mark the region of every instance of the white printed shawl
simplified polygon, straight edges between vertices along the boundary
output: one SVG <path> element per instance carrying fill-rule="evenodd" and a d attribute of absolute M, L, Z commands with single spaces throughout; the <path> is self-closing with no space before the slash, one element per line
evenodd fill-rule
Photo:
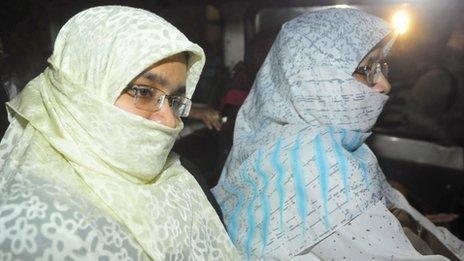
<path fill-rule="evenodd" d="M 389 25 L 379 18 L 354 9 L 344 8 L 329 8 L 305 14 L 284 24 L 258 74 L 251 91 L 237 117 L 233 146 L 218 184 L 213 190 L 223 212 L 226 225 L 232 240 L 244 257 L 248 259 L 275 259 L 286 260 L 307 252 L 316 244 L 382 200 L 389 205 L 404 209 L 430 231 L 458 256 L 464 258 L 464 244 L 445 229 L 436 227 L 408 204 L 401 194 L 388 185 L 374 155 L 364 142 L 368 136 L 388 97 L 354 80 L 351 74 L 371 49 L 391 32 Z M 393 43 L 394 36 L 384 50 L 385 56 Z"/>
<path fill-rule="evenodd" d="M 223 211 L 225 222 L 232 240 L 244 256 L 251 259 L 272 257 L 286 260 L 306 250 L 381 200 L 385 179 L 374 156 L 364 142 L 382 109 L 387 97 L 354 80 L 352 73 L 364 56 L 391 31 L 386 23 L 377 17 L 352 9 L 326 9 L 306 14 L 284 24 L 259 72 L 249 95 L 239 112 L 235 128 L 233 146 L 218 184 L 213 191 Z"/>
<path fill-rule="evenodd" d="M 11 123 L 0 145 L 0 260 L 195 260 L 230 260 L 235 258 L 236 251 L 218 217 L 195 180 L 180 164 L 178 159 L 169 152 L 182 124 L 173 129 L 124 111 L 113 105 L 120 93 L 131 80 L 154 63 L 169 56 L 186 51 L 190 53 L 186 86 L 187 97 L 191 97 L 204 64 L 204 54 L 200 47 L 192 43 L 172 25 L 154 14 L 140 9 L 117 6 L 106 6 L 88 9 L 71 18 L 60 31 L 47 69 L 28 84 L 22 92 L 8 104 Z"/>

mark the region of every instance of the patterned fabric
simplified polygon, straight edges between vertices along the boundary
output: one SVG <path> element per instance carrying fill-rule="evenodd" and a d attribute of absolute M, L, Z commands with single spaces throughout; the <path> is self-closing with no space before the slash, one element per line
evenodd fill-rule
<path fill-rule="evenodd" d="M 273 259 L 286 260 L 308 254 L 314 246 L 354 219 L 385 199 L 391 204 L 398 203 L 393 190 L 387 183 L 374 155 L 364 143 L 388 97 L 356 81 L 351 75 L 356 67 L 372 48 L 390 33 L 390 27 L 381 19 L 354 9 L 331 8 L 308 13 L 284 24 L 258 74 L 253 87 L 238 115 L 235 129 L 233 146 L 218 184 L 213 190 L 221 207 L 229 234 L 242 255 L 248 259 Z M 389 41 L 385 49 L 386 54 L 393 41 Z M 412 250 L 412 255 L 419 254 Z"/>
<path fill-rule="evenodd" d="M 258 74 L 250 94 L 239 112 L 235 129 L 234 144 L 218 185 L 213 191 L 221 206 L 227 227 L 233 241 L 247 258 L 275 257 L 285 259 L 297 255 L 315 244 L 380 200 L 384 177 L 377 164 L 376 158 L 364 143 L 385 102 L 387 97 L 354 80 L 351 73 L 367 53 L 390 32 L 389 27 L 380 19 L 353 9 L 327 9 L 306 14 L 284 24 Z"/>
<path fill-rule="evenodd" d="M 87 260 L 197 260 L 202 259 L 227 260 L 234 259 L 236 252 L 222 224 L 194 178 L 181 166 L 177 157 L 170 153 L 175 138 L 182 127 L 170 128 L 119 109 L 113 105 L 123 88 L 135 77 L 154 63 L 174 54 L 186 51 L 190 53 L 186 90 L 188 98 L 192 95 L 204 62 L 204 54 L 200 47 L 192 43 L 174 27 L 160 17 L 143 10 L 117 6 L 106 6 L 89 9 L 78 14 L 67 22 L 58 35 L 53 54 L 49 59 L 49 67 L 27 85 L 21 94 L 7 104 L 11 123 L 0 145 L 0 260 L 17 259 L 28 260 L 52 258 L 56 260 L 76 259 Z"/>
<path fill-rule="evenodd" d="M 451 260 L 441 255 L 430 253 L 425 256 L 418 252 L 411 243 L 409 236 L 406 236 L 401 223 L 396 218 L 385 206 L 382 201 L 378 203 L 345 225 L 339 228 L 329 236 L 311 248 L 311 254 L 315 255 L 322 260 L 337 260 L 356 261 L 360 260 L 405 261 L 449 261 Z M 302 254 L 300 258 L 304 258 L 307 254 Z"/>

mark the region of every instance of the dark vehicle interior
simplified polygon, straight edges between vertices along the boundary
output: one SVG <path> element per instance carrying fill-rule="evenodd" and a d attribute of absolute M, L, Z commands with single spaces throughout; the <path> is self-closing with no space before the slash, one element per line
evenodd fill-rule
<path fill-rule="evenodd" d="M 59 29 L 70 17 L 82 10 L 93 6 L 116 4 L 143 8 L 155 12 L 179 28 L 189 38 L 204 48 L 208 60 L 192 101 L 198 106 L 210 107 L 220 111 L 226 119 L 220 131 L 208 129 L 200 120 L 185 118 L 185 127 L 175 147 L 175 151 L 195 165 L 204 177 L 209 187 L 213 187 L 218 179 L 232 143 L 235 116 L 253 83 L 256 74 L 282 24 L 298 15 L 312 10 L 334 6 L 360 9 L 383 18 L 405 28 L 405 32 L 396 41 L 387 60 L 390 65 L 390 80 L 392 87 L 389 100 L 370 137 L 368 144 L 376 155 L 385 174 L 392 184 L 406 196 L 413 206 L 431 218 L 434 223 L 444 226 L 460 238 L 464 239 L 464 17 L 464 2 L 456 0 L 432 1 L 400 1 L 392 0 L 370 1 L 265 1 L 221 0 L 195 1 L 178 0 L 126 1 L 81 1 L 61 0 L 35 1 L 27 0 L 23 1 L 3 1 L 0 5 L 0 81 L 1 85 L 0 130 L 2 136 L 8 125 L 4 103 L 14 97 L 25 85 L 45 68 Z"/>

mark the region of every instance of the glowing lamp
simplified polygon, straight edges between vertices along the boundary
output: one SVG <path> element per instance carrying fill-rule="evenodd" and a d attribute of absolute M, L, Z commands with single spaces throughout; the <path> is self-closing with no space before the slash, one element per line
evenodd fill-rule
<path fill-rule="evenodd" d="M 395 29 L 399 34 L 403 34 L 408 30 L 410 22 L 410 16 L 408 12 L 404 10 L 400 10 L 396 12 L 395 12 L 392 18 L 392 22 Z"/>

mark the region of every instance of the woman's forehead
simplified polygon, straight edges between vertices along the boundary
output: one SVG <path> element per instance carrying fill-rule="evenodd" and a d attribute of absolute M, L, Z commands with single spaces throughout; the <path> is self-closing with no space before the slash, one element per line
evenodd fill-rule
<path fill-rule="evenodd" d="M 377 46 L 368 53 L 363 59 L 360 63 L 359 66 L 364 66 L 369 65 L 367 64 L 374 61 L 378 61 L 384 59 L 385 59 L 385 53 L 384 51 L 386 47 L 386 44 L 382 44 L 384 45 Z"/>
<path fill-rule="evenodd" d="M 135 82 L 139 84 L 144 84 L 155 87 L 160 88 L 167 93 L 172 94 L 172 93 L 185 92 L 185 88 L 187 75 L 187 64 L 186 66 L 185 56 L 181 53 L 182 54 L 175 55 L 162 60 L 156 63 L 145 71 L 139 76 L 134 79 L 134 83 Z"/>
<path fill-rule="evenodd" d="M 373 47 L 362 59 L 357 66 L 366 66 L 374 62 L 380 62 L 380 61 L 385 59 L 388 54 L 389 50 L 395 39 L 393 33 L 392 35 L 391 33 L 386 36 Z"/>

